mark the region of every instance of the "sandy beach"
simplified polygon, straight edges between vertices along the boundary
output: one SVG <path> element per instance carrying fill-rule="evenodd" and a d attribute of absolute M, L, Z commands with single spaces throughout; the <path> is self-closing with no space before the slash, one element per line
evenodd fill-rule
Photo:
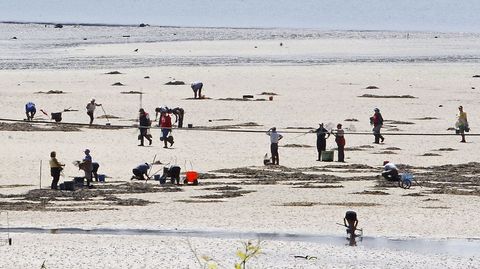
<path fill-rule="evenodd" d="M 479 229 L 472 218 L 480 205 L 478 155 L 478 98 L 480 86 L 477 51 L 480 37 L 417 33 L 406 39 L 404 33 L 369 34 L 365 37 L 352 36 L 279 39 L 273 38 L 256 39 L 143 42 L 94 41 L 90 43 L 60 46 L 44 45 L 18 35 L 19 46 L 14 49 L 5 35 L 1 45 L 10 49 L 2 58 L 13 67 L 0 70 L 0 101 L 2 105 L 0 137 L 3 142 L 0 173 L 0 240 L 7 238 L 7 218 L 11 228 L 38 228 L 42 231 L 19 231 L 10 233 L 13 245 L 1 244 L 2 258 L 1 268 L 39 268 L 44 261 L 47 268 L 202 268 L 194 256 L 208 255 L 224 268 L 231 268 L 238 259 L 235 254 L 245 241 L 261 239 L 262 254 L 250 261 L 250 268 L 479 268 L 480 256 L 467 250 L 480 246 Z M 159 127 L 152 128 L 153 145 L 138 147 L 136 122 L 139 108 L 143 106 L 153 120 L 158 106 L 185 108 L 184 125 L 192 124 L 193 128 L 174 129 L 175 144 L 169 149 L 162 148 Z M 94 183 L 95 188 L 75 191 L 48 191 L 51 180 L 48 164 L 50 151 L 57 151 L 58 160 L 66 164 L 61 182 L 83 175 L 71 162 L 82 159 L 86 147 L 100 166 L 99 173 L 107 175 L 106 183 Z M 132 169 L 142 163 L 161 161 L 151 171 L 160 171 L 167 162 L 200 173 L 199 186 L 162 186 L 154 179 L 147 182 L 130 181 Z M 316 162 L 315 134 L 307 133 L 319 124 L 324 123 L 331 128 L 341 122 L 346 132 L 346 163 Z M 102 105 L 110 119 L 96 118 L 94 127 L 35 123 L 12 122 L 24 119 L 24 103 L 31 101 L 48 113 L 76 110 L 62 113 L 62 123 L 88 124 L 85 106 L 93 96 Z M 415 175 L 417 180 L 410 189 L 403 189 L 379 177 L 384 159 Z M 352 248 L 345 239 L 345 228 L 340 225 L 346 210 L 356 210 L 365 238 Z M 274 126 L 285 136 L 280 142 L 280 166 L 263 166 L 263 155 L 269 151 L 269 138 L 264 132 Z M 385 119 L 384 143 L 374 145 L 369 118 L 377 106 Z M 468 114 L 471 132 L 463 144 L 453 129 L 460 104 Z M 103 229 L 128 230 L 122 234 L 56 233 L 54 229 Z M 205 99 L 195 101 L 189 83 L 196 80 L 203 80 Z M 66 35 L 82 39 L 89 31 L 65 28 Z M 197 231 L 206 235 L 177 234 L 173 231 Z M 52 121 L 38 111 L 35 121 Z M 327 139 L 327 149 L 336 149 L 334 138 Z M 129 229 L 148 230 L 143 234 L 128 234 Z M 49 62 L 64 66 L 60 68 L 41 67 Z M 164 85 L 174 79 L 187 85 Z M 94 113 L 97 118 L 104 114 L 99 106 Z M 242 100 L 242 95 L 253 95 L 255 100 Z M 460 240 L 459 246 L 448 246 L 452 240 Z M 38 93 L 52 90 L 64 92 L 60 94 Z M 295 255 L 316 257 L 312 259 L 294 258 Z M 374 242 L 385 239 L 387 243 L 375 246 Z M 276 234 L 290 234 L 291 240 Z M 226 232 L 225 237 L 210 232 Z M 124 86 L 111 86 L 119 81 Z M 148 231 L 164 231 L 148 235 Z"/>

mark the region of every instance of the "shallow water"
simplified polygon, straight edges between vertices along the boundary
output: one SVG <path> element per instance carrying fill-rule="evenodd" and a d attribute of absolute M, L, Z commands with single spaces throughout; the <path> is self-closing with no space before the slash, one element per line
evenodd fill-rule
<path fill-rule="evenodd" d="M 58 29 L 40 24 L 0 24 L 0 61 L 0 70 L 33 69 L 100 69 L 166 66 L 250 65 L 315 65 L 357 63 L 451 63 L 460 62 L 477 63 L 480 59 L 480 34 L 417 32 L 367 31 L 325 31 L 316 29 L 252 28 L 190 28 L 170 27 L 96 26 L 68 26 Z M 286 40 L 312 40 L 335 41 L 334 45 L 328 41 L 323 47 L 317 47 L 313 50 L 295 54 L 278 52 L 270 55 L 218 55 L 194 56 L 179 56 L 134 54 L 130 56 L 84 55 L 70 54 L 69 48 L 102 44 L 152 43 L 175 41 L 216 40 L 277 40 L 279 43 Z M 329 51 L 332 46 L 345 47 L 345 51 Z M 364 44 L 356 51 L 351 50 L 360 43 Z"/>
<path fill-rule="evenodd" d="M 23 227 L 5 228 L 1 227 L 0 233 L 25 233 L 70 234 L 111 235 L 144 235 L 167 236 L 190 237 L 220 238 L 239 239 L 249 239 L 258 238 L 262 240 L 290 241 L 326 244 L 340 246 L 348 246 L 350 242 L 346 237 L 342 236 L 289 233 L 267 233 L 245 232 L 216 231 L 194 230 L 140 229 L 116 229 L 102 228 L 96 229 L 64 228 L 52 229 L 29 227 Z M 356 246 L 361 246 L 372 249 L 387 249 L 399 251 L 408 251 L 425 254 L 438 254 L 469 257 L 479 256 L 480 243 L 480 239 L 444 239 L 440 240 L 413 238 L 403 238 L 373 237 L 365 236 L 356 238 Z"/>

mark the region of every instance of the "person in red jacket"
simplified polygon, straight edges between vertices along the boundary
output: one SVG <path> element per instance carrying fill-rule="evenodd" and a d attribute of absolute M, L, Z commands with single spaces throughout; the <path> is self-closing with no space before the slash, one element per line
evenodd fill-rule
<path fill-rule="evenodd" d="M 172 146 L 174 142 L 173 140 L 173 136 L 169 135 L 171 133 L 172 129 L 172 125 L 171 118 L 169 114 L 165 112 L 161 112 L 160 120 L 159 124 L 161 128 L 162 135 L 160 139 L 160 140 L 164 142 L 164 148 L 168 148 L 167 146 L 167 142 L 170 142 L 170 147 Z"/>
<path fill-rule="evenodd" d="M 382 144 L 384 141 L 384 137 L 381 135 L 380 131 L 383 125 L 383 118 L 378 108 L 375 108 L 374 110 L 374 114 L 370 119 L 371 123 L 374 127 L 373 128 L 373 132 L 375 139 L 374 143 L 379 144 L 381 139 Z"/>

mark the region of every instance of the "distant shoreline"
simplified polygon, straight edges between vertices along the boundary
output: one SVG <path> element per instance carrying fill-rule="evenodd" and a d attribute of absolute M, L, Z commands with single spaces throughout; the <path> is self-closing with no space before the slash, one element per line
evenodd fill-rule
<path fill-rule="evenodd" d="M 376 32 L 409 33 L 432 33 L 436 34 L 449 33 L 464 33 L 477 34 L 473 32 L 451 32 L 431 31 L 409 30 L 397 30 L 377 29 L 373 30 L 359 29 L 332 29 L 312 28 L 308 27 L 304 28 L 294 27 L 241 27 L 219 26 L 185 26 L 163 25 L 158 25 L 145 23 L 131 24 L 121 24 L 99 23 L 86 23 L 64 22 L 48 22 L 26 21 L 0 21 L 0 24 L 23 24 L 21 25 L 29 24 L 48 25 L 55 26 L 56 24 L 60 24 L 64 26 L 74 26 L 97 27 L 135 27 L 142 28 L 139 24 L 145 24 L 145 27 L 172 28 L 187 28 L 210 29 L 250 29 L 254 30 L 285 29 L 296 30 L 294 29 L 303 30 L 315 30 L 329 32 L 333 31 L 348 32 L 370 32 L 374 33 Z"/>
<path fill-rule="evenodd" d="M 60 24 L 64 26 L 82 26 L 91 27 L 89 26 L 96 27 L 94 26 L 103 27 L 140 27 L 141 24 L 145 24 L 144 28 L 145 27 L 173 28 L 197 28 L 210 29 L 208 28 L 215 29 L 318 29 L 316 28 L 300 28 L 290 27 L 292 28 L 286 27 L 230 27 L 226 26 L 222 27 L 218 26 L 184 26 L 162 25 L 158 25 L 145 23 L 131 24 L 120 24 L 98 23 L 85 23 L 63 22 L 47 22 L 25 21 L 0 21 L 0 24 L 31 24 L 46 25 L 50 25 L 54 26 L 55 25 Z M 345 31 L 357 31 L 355 30 L 342 30 Z M 360 31 L 371 31 L 369 30 L 357 30 Z M 324 30 L 327 31 L 336 31 L 334 30 Z M 371 30 L 375 32 L 378 30 Z M 337 31 L 342 31 L 341 29 Z"/>

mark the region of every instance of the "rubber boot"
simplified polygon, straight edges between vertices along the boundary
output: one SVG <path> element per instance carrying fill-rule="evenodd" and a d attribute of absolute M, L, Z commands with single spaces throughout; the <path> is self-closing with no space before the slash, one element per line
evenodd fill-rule
<path fill-rule="evenodd" d="M 379 135 L 375 134 L 374 137 L 375 135 L 375 142 L 373 143 L 378 144 L 379 144 L 380 139 Z"/>

